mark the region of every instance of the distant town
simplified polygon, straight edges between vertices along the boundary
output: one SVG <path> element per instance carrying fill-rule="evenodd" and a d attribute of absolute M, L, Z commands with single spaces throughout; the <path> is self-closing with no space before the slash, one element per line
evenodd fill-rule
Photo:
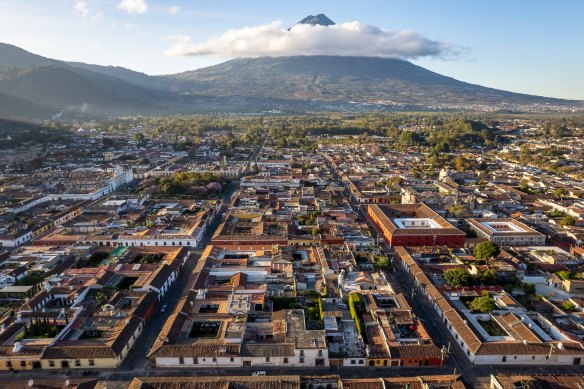
<path fill-rule="evenodd" d="M 39 123 L 1 122 L 0 132 L 0 387 L 159 388 L 472 388 L 582 387 L 584 359 L 584 121 L 580 116 L 423 113 L 357 113 L 286 116 L 273 112 L 253 115 L 151 117 Z"/>

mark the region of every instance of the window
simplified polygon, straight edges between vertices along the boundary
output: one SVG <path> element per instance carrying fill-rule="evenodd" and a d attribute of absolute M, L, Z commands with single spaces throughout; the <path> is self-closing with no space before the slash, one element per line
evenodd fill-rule
<path fill-rule="evenodd" d="M 354 365 L 356 364 L 356 362 L 353 358 L 353 360 L 351 360 L 351 364 Z"/>
<path fill-rule="evenodd" d="M 95 361 L 92 359 L 90 359 L 88 360 L 89 366 L 93 366 L 95 365 Z"/>
<path fill-rule="evenodd" d="M 230 362 L 234 362 L 234 357 L 231 357 L 230 360 Z"/>
<path fill-rule="evenodd" d="M 217 362 L 217 358 L 215 357 L 213 357 L 213 362 Z"/>
<path fill-rule="evenodd" d="M 10 361 L 6 361 L 6 367 L 8 368 L 12 368 L 12 362 Z"/>
<path fill-rule="evenodd" d="M 55 364 L 53 360 L 49 360 L 49 367 L 55 367 Z"/>
<path fill-rule="evenodd" d="M 266 357 L 266 362 L 270 362 L 270 357 Z"/>
<path fill-rule="evenodd" d="M 198 364 L 198 358 L 195 357 L 193 360 L 193 364 Z"/>
<path fill-rule="evenodd" d="M 283 359 L 283 363 L 286 364 L 289 362 L 288 358 L 286 357 L 284 358 Z"/>
<path fill-rule="evenodd" d="M 502 362 L 506 362 L 507 359 L 506 356 L 503 356 L 502 358 Z"/>
<path fill-rule="evenodd" d="M 26 361 L 22 360 L 24 361 L 20 361 L 20 365 L 21 367 L 25 367 L 26 365 Z"/>
<path fill-rule="evenodd" d="M 299 363 L 304 363 L 304 358 L 302 357 L 299 358 Z"/>
<path fill-rule="evenodd" d="M 359 364 L 362 364 L 360 365 L 364 364 L 364 360 L 359 360 Z"/>
<path fill-rule="evenodd" d="M 300 350 L 300 356 L 304 356 L 304 350 Z"/>
<path fill-rule="evenodd" d="M 79 360 L 75 360 L 75 366 L 79 367 L 80 365 L 81 367 L 81 361 Z"/>
<path fill-rule="evenodd" d="M 184 358 L 183 357 L 179 357 L 179 364 L 182 365 L 184 364 Z"/>

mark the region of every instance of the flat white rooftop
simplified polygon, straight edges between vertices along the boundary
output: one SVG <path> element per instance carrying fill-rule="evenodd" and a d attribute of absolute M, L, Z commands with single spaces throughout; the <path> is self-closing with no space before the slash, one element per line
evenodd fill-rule
<path fill-rule="evenodd" d="M 391 220 L 398 228 L 403 229 L 436 229 L 441 227 L 436 221 L 430 218 L 395 218 Z"/>

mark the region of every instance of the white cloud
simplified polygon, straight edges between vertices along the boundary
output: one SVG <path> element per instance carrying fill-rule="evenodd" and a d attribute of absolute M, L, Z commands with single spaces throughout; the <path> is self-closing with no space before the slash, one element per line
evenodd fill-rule
<path fill-rule="evenodd" d="M 92 7 L 89 6 L 87 1 L 83 0 L 76 0 L 73 6 L 73 9 L 81 14 L 86 18 L 91 21 L 97 21 L 102 19 L 103 15 L 101 11 L 96 10 Z"/>
<path fill-rule="evenodd" d="M 118 8 L 123 10 L 131 14 L 142 14 L 148 11 L 148 6 L 145 0 L 123 0 L 119 3 Z"/>
<path fill-rule="evenodd" d="M 225 57 L 248 57 L 302 55 L 330 55 L 363 56 L 394 58 L 416 58 L 428 56 L 439 56 L 446 57 L 458 54 L 459 49 L 450 44 L 429 39 L 413 31 L 396 31 L 363 24 L 357 21 L 329 26 L 298 24 L 287 30 L 279 20 L 268 24 L 229 30 L 202 43 L 192 43 L 190 37 L 184 35 L 168 37 L 174 42 L 165 54 L 169 56 L 200 56 L 215 55 Z"/>
<path fill-rule="evenodd" d="M 168 12 L 173 15 L 179 14 L 177 13 L 180 11 L 180 7 L 178 6 L 173 6 L 169 8 Z"/>
<path fill-rule="evenodd" d="M 86 1 L 82 0 L 77 0 L 75 3 L 73 8 L 84 16 L 88 16 L 90 11 Z"/>

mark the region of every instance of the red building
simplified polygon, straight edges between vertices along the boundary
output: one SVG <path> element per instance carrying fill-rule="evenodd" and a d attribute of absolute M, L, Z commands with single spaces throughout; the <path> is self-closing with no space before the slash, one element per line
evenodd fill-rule
<path fill-rule="evenodd" d="M 418 204 L 378 205 L 368 205 L 368 215 L 369 219 L 377 228 L 389 246 L 434 246 L 439 245 L 454 248 L 464 246 L 466 234 L 456 228 L 430 208 L 424 204 Z"/>

